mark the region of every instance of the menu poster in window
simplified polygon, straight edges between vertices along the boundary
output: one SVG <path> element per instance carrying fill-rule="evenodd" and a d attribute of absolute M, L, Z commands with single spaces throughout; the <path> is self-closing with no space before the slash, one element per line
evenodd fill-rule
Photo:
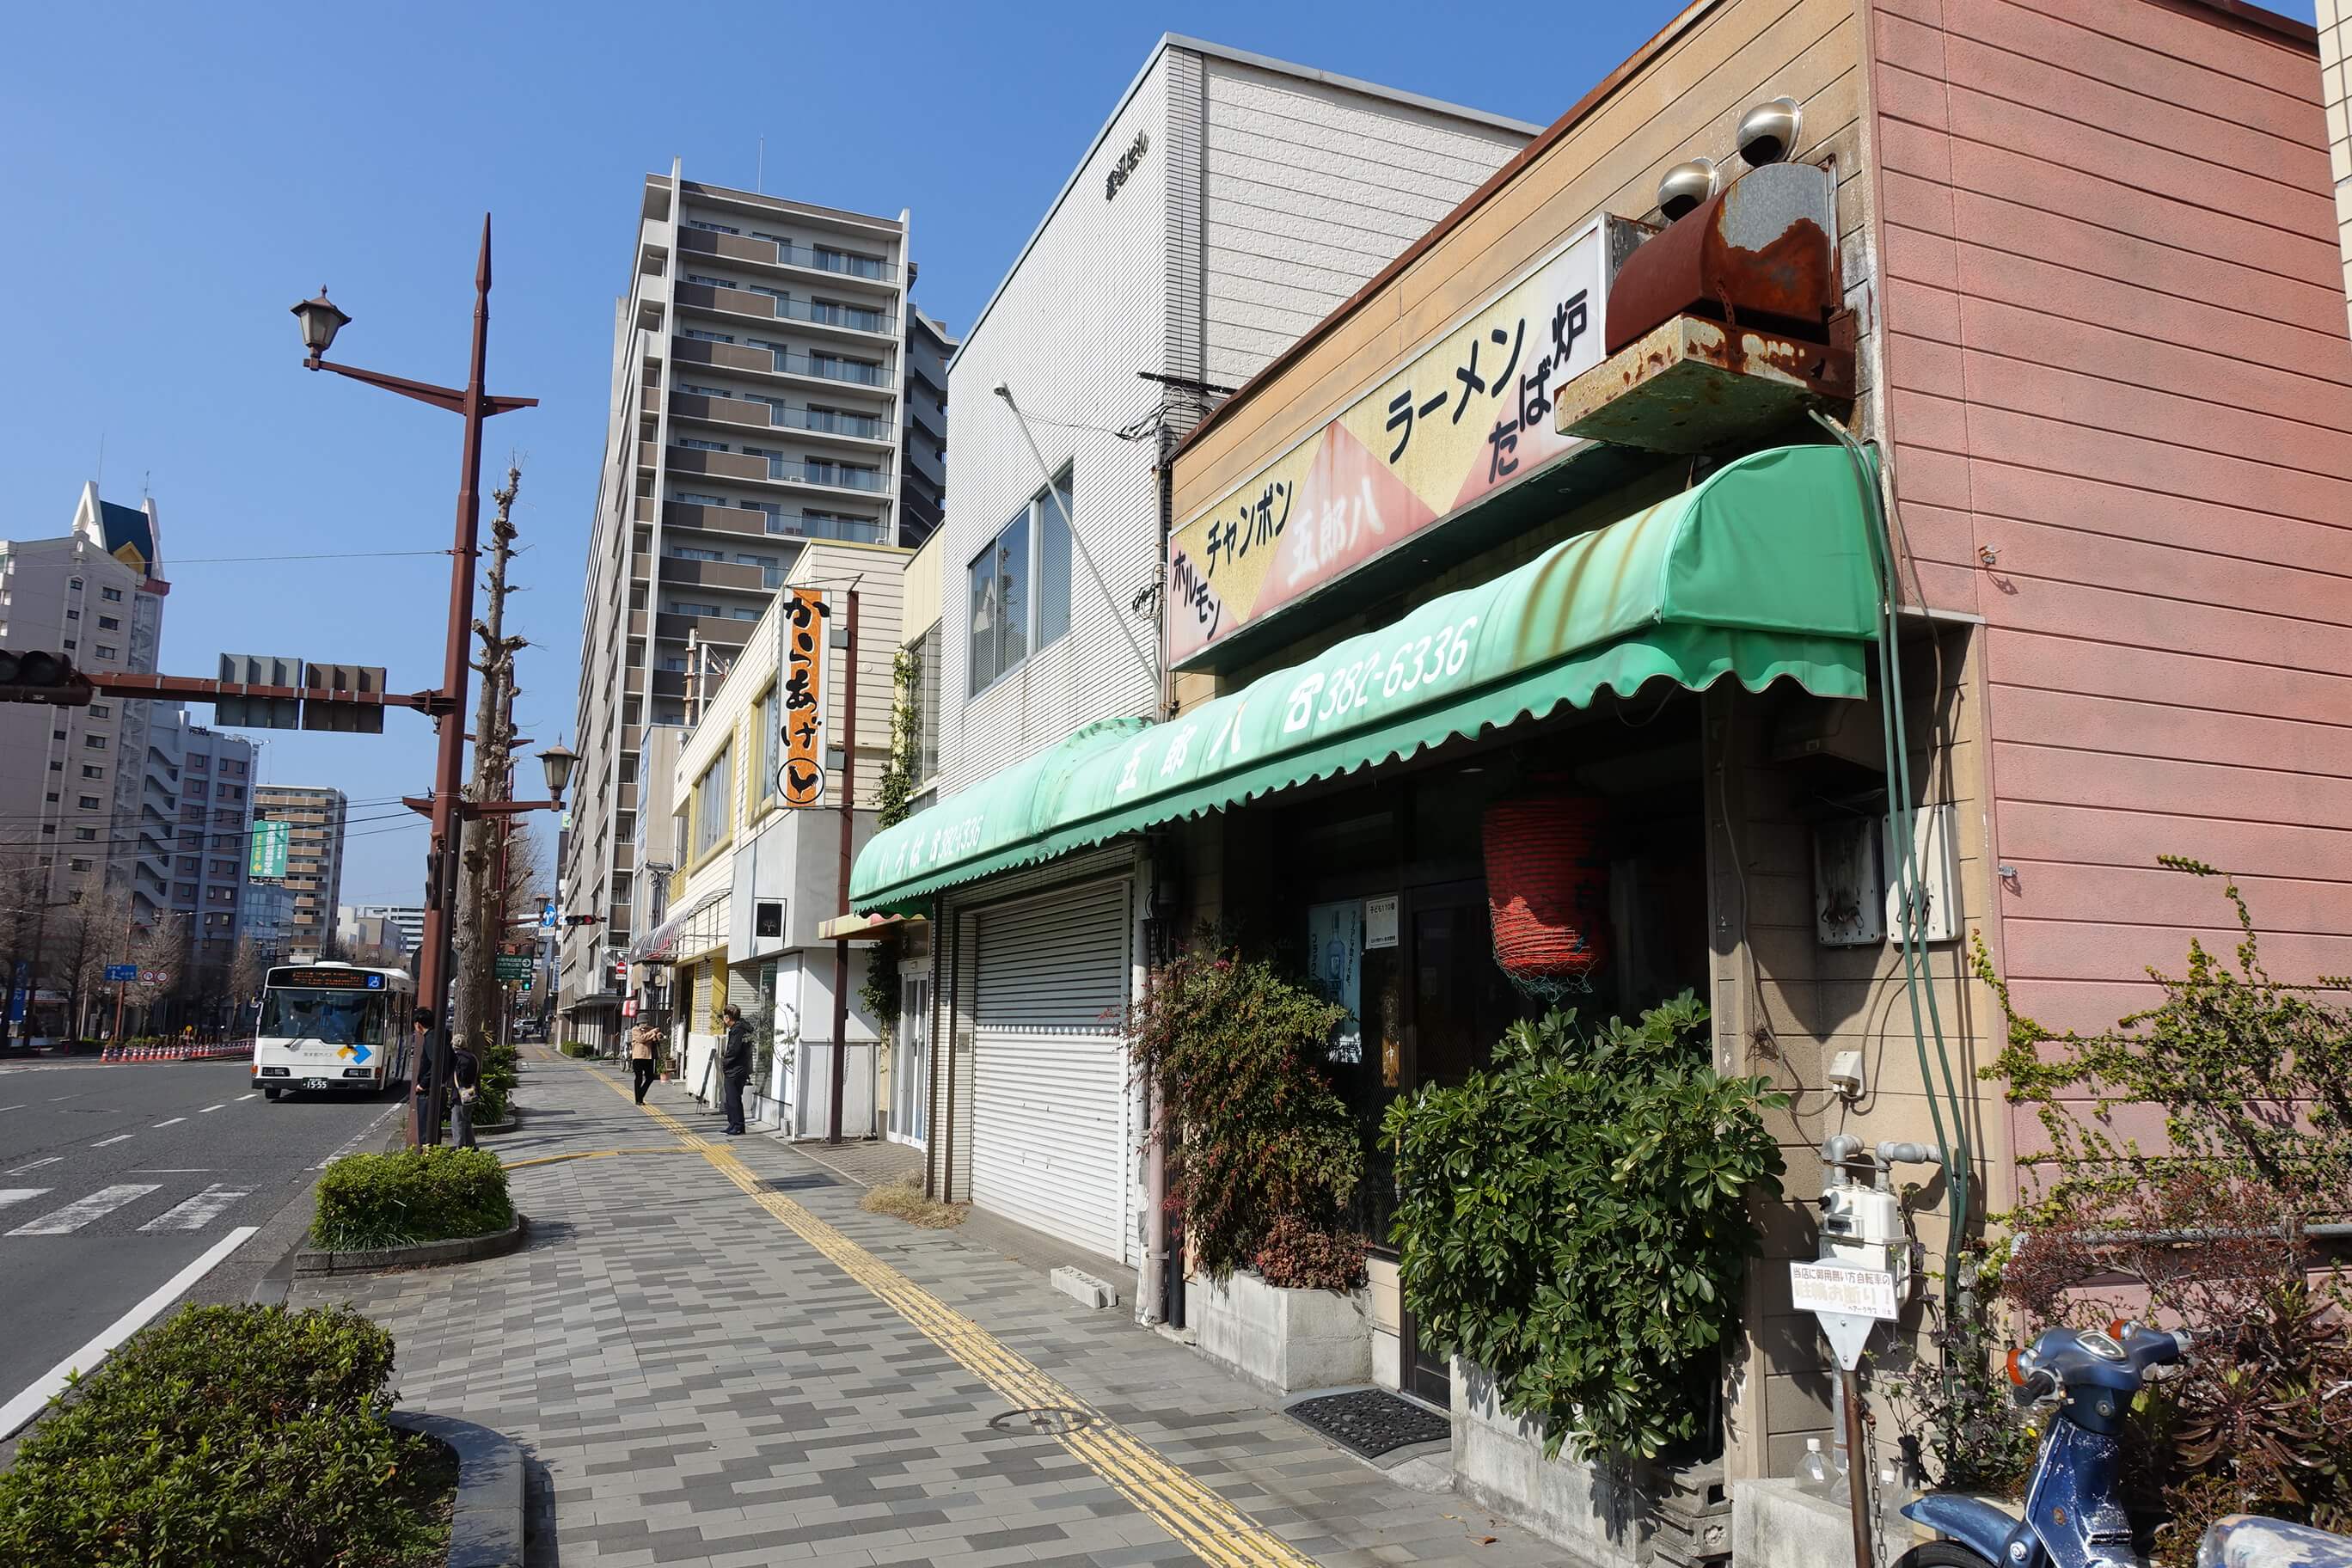
<path fill-rule="evenodd" d="M 1347 900 L 1311 906 L 1307 911 L 1307 951 L 1310 984 L 1319 995 L 1345 1008 L 1347 1016 L 1338 1025 L 1329 1045 L 1328 1058 L 1335 1062 L 1352 1064 L 1362 1060 L 1362 1026 L 1360 1016 L 1360 991 L 1365 928 L 1363 901 Z"/>

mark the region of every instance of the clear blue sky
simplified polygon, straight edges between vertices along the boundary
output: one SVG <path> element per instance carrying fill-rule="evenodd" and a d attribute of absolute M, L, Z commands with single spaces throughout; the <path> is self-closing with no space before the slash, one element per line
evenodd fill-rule
<path fill-rule="evenodd" d="M 921 305 L 959 330 L 970 322 L 1162 30 L 1184 33 L 1541 123 L 1550 121 L 1679 8 L 1674 0 L 1486 12 L 1404 3 L 946 5 L 47 5 L 16 11 L 0 70 L 0 197 L 10 220 L 0 251 L 0 292 L 11 304 L 14 373 L 0 382 L 0 536 L 60 533 L 86 479 L 121 502 L 156 496 L 171 582 L 162 661 L 170 671 L 209 676 L 222 650 L 386 666 L 396 689 L 437 682 L 447 569 L 446 548 L 456 486 L 457 420 L 342 379 L 304 374 L 289 305 L 324 282 L 352 317 L 336 357 L 425 380 L 462 380 L 475 238 L 485 209 L 497 215 L 492 390 L 541 399 L 490 425 L 487 480 L 512 449 L 524 459 L 519 628 L 538 642 L 522 665 L 524 732 L 550 742 L 572 724 L 583 560 L 608 397 L 613 300 L 625 285 L 641 177 L 682 155 L 690 177 L 749 186 L 763 135 L 768 191 L 875 213 L 913 209 Z M 344 900 L 414 901 L 421 895 L 422 823 L 389 803 L 430 783 L 430 727 L 394 712 L 383 737 L 266 732 L 265 779 L 341 787 L 354 801 Z"/>

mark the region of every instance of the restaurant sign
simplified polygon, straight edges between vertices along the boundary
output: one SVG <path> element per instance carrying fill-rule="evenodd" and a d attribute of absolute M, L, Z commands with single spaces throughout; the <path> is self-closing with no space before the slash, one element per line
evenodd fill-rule
<path fill-rule="evenodd" d="M 786 806 L 811 807 L 823 804 L 825 780 L 823 744 L 823 663 L 826 640 L 823 622 L 831 614 L 820 590 L 797 586 L 785 598 L 781 633 L 783 639 L 784 670 L 782 704 L 782 746 L 776 786 Z"/>
<path fill-rule="evenodd" d="M 1349 408 L 1175 530 L 1169 545 L 1166 609 L 1169 658 L 1180 666 L 1242 629 L 1289 607 L 1584 443 L 1554 431 L 1550 412 L 1556 388 L 1601 361 L 1607 283 L 1641 233 L 1637 226 L 1604 215 L 1356 399 Z"/>

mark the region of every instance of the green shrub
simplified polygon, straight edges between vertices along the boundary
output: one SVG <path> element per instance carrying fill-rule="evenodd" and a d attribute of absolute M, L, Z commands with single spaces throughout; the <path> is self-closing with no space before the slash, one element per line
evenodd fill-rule
<path fill-rule="evenodd" d="M 560 1048 L 565 1056 L 577 1059 L 592 1058 L 599 1055 L 598 1048 L 591 1044 L 575 1040 L 564 1042 Z"/>
<path fill-rule="evenodd" d="M 511 1114 L 512 1095 L 520 1081 L 518 1051 L 511 1044 L 493 1042 L 476 1052 L 479 1070 L 478 1093 L 473 1113 L 477 1125 L 506 1121 Z"/>
<path fill-rule="evenodd" d="M 26 1437 L 12 1469 L 0 1474 L 0 1560 L 20 1568 L 320 1568 L 407 1561 L 422 1524 L 403 1473 L 425 1459 L 425 1445 L 387 1425 L 394 1344 L 383 1330 L 350 1310 L 192 1306 L 129 1340 Z"/>
<path fill-rule="evenodd" d="M 1736 1323 L 1740 1279 L 1760 1240 L 1748 1194 L 1784 1168 L 1760 1110 L 1787 1103 L 1763 1079 L 1721 1079 L 1707 1064 L 1706 1008 L 1687 993 L 1627 1025 L 1618 1019 L 1587 1029 L 1570 1011 L 1510 1026 L 1487 1068 L 1455 1088 L 1428 1088 L 1391 1106 L 1383 1129 L 1395 1144 L 1401 1289 L 1426 1340 L 1492 1373 L 1506 1409 L 1546 1423 L 1552 1451 L 1653 1455 L 1705 1447 L 1723 1338 Z"/>
<path fill-rule="evenodd" d="M 1139 1070 L 1148 1073 L 1170 1129 L 1169 1203 L 1183 1214 L 1186 1240 L 1203 1268 L 1219 1279 L 1253 1259 L 1279 1219 L 1293 1215 L 1314 1228 L 1331 1231 L 1360 1177 L 1364 1152 L 1352 1115 L 1318 1065 L 1345 1010 L 1277 974 L 1269 964 L 1196 948 L 1156 969 L 1147 1000 L 1133 1010 L 1129 1023 Z"/>
<path fill-rule="evenodd" d="M 486 1151 L 428 1147 L 389 1153 L 352 1153 L 332 1162 L 318 1184 L 316 1215 L 310 1230 L 314 1246 L 330 1250 L 361 1250 L 486 1235 L 504 1229 L 514 1221 L 506 1174 L 497 1157 Z"/>

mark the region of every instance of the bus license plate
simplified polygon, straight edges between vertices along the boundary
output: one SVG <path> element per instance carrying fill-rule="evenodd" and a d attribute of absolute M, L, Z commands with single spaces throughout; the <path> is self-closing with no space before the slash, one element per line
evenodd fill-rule
<path fill-rule="evenodd" d="M 330 1081 L 322 1078 L 310 1078 L 303 1080 L 300 1087 L 306 1090 L 325 1090 L 331 1087 Z"/>

